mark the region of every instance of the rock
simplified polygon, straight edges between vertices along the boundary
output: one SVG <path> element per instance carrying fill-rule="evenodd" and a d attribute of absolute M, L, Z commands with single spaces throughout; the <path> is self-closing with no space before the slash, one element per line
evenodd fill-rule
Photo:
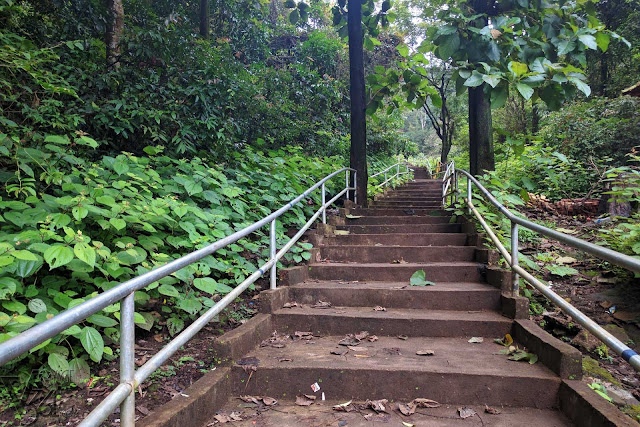
<path fill-rule="evenodd" d="M 599 365 L 598 361 L 588 356 L 584 356 L 582 360 L 583 371 L 585 376 L 593 378 L 598 378 L 619 387 L 623 386 L 611 373 L 604 368 Z"/>
<path fill-rule="evenodd" d="M 602 344 L 601 341 L 588 331 L 587 330 L 583 330 L 575 336 L 571 341 L 571 345 L 580 349 L 584 349 L 585 351 L 590 352 L 594 351 L 596 348 Z"/>
<path fill-rule="evenodd" d="M 621 380 L 622 383 L 626 385 L 631 387 L 636 388 L 640 387 L 640 380 L 636 378 L 629 376 L 627 377 L 623 377 Z"/>
<path fill-rule="evenodd" d="M 607 394 L 612 398 L 614 404 L 619 406 L 630 405 L 636 405 L 640 404 L 640 402 L 628 391 L 622 388 L 612 385 L 605 385 L 605 389 L 607 390 Z"/>
<path fill-rule="evenodd" d="M 629 336 L 623 328 L 618 326 L 614 324 L 609 324 L 602 327 L 623 343 L 626 343 L 630 341 L 630 337 Z"/>

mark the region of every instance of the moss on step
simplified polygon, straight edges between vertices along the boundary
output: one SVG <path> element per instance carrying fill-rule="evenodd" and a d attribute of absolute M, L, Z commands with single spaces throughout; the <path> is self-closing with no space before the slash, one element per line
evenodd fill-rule
<path fill-rule="evenodd" d="M 620 408 L 624 413 L 628 415 L 636 421 L 640 421 L 640 405 L 626 405 Z"/>
<path fill-rule="evenodd" d="M 592 377 L 599 378 L 612 384 L 618 386 L 622 386 L 622 384 L 617 380 L 605 369 L 599 365 L 598 361 L 588 356 L 584 356 L 582 360 L 583 370 L 584 375 Z"/>

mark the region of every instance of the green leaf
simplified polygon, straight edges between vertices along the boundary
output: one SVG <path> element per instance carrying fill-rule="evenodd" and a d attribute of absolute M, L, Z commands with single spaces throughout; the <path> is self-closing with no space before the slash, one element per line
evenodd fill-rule
<path fill-rule="evenodd" d="M 69 374 L 70 378 L 74 383 L 79 384 L 83 384 L 87 382 L 90 378 L 90 369 L 87 363 L 84 359 L 79 358 L 75 358 L 69 362 Z"/>
<path fill-rule="evenodd" d="M 596 41 L 597 45 L 600 49 L 602 52 L 606 52 L 608 48 L 610 41 L 610 36 L 606 33 L 602 32 L 598 32 L 596 35 Z"/>
<path fill-rule="evenodd" d="M 104 343 L 103 339 L 101 335 L 95 328 L 87 326 L 83 328 L 79 338 L 81 343 L 83 347 L 87 352 L 93 361 L 100 362 L 104 351 Z"/>
<path fill-rule="evenodd" d="M 16 259 L 28 261 L 38 261 L 38 257 L 36 255 L 29 251 L 25 250 L 14 250 L 16 251 L 11 251 L 9 254 L 16 258 Z"/>
<path fill-rule="evenodd" d="M 48 364 L 51 369 L 56 373 L 61 376 L 65 377 L 69 374 L 70 368 L 69 363 L 66 358 L 62 355 L 58 353 L 51 353 L 48 357 Z"/>
<path fill-rule="evenodd" d="M 118 324 L 118 323 L 115 319 L 99 314 L 94 314 L 85 319 L 89 322 L 103 328 L 108 327 L 112 327 Z"/>
<path fill-rule="evenodd" d="M 496 74 L 484 74 L 482 75 L 483 81 L 484 81 L 489 84 L 492 88 L 494 88 L 500 83 L 501 77 L 500 75 Z"/>
<path fill-rule="evenodd" d="M 96 252 L 94 248 L 90 246 L 86 243 L 77 243 L 74 247 L 74 253 L 76 257 L 82 261 L 91 266 L 95 266 L 96 256 Z"/>
<path fill-rule="evenodd" d="M 123 219 L 117 218 L 111 218 L 110 220 L 109 218 L 109 223 L 117 230 L 119 231 L 125 228 L 126 227 L 126 223 Z"/>
<path fill-rule="evenodd" d="M 287 0 L 284 2 L 284 6 L 287 8 L 295 8 L 296 6 L 296 4 L 294 0 Z"/>
<path fill-rule="evenodd" d="M 167 321 L 167 327 L 171 336 L 173 336 L 180 332 L 184 327 L 184 322 L 182 319 L 175 317 L 170 317 Z"/>
<path fill-rule="evenodd" d="M 424 270 L 418 270 L 411 276 L 410 281 L 410 285 L 413 286 L 432 286 L 436 283 L 426 280 L 426 274 Z"/>
<path fill-rule="evenodd" d="M 74 255 L 73 251 L 70 247 L 60 244 L 55 244 L 50 247 L 44 252 L 43 256 L 45 260 L 49 265 L 51 270 L 56 268 L 67 264 L 74 259 Z"/>
<path fill-rule="evenodd" d="M 522 96 L 525 100 L 529 100 L 533 94 L 534 93 L 534 89 L 524 83 L 520 82 L 516 84 L 516 87 L 518 91 Z"/>
<path fill-rule="evenodd" d="M 597 50 L 598 46 L 596 39 L 593 35 L 587 34 L 583 34 L 578 36 L 578 38 L 584 45 L 590 49 Z"/>
<path fill-rule="evenodd" d="M 572 276 L 579 274 L 578 273 L 578 271 L 572 267 L 564 266 L 552 265 L 546 266 L 546 268 L 551 274 L 561 277 Z"/>
<path fill-rule="evenodd" d="M 40 299 L 35 298 L 37 299 L 33 299 L 28 303 L 28 307 L 30 311 L 37 314 L 38 313 L 42 313 L 47 311 L 47 307 L 45 303 Z"/>
<path fill-rule="evenodd" d="M 289 18 L 290 23 L 296 25 L 297 23 L 300 19 L 300 14 L 298 10 L 299 9 L 295 9 L 290 13 Z"/>
<path fill-rule="evenodd" d="M 180 293 L 178 291 L 175 287 L 171 285 L 170 285 L 165 284 L 161 285 L 157 288 L 159 293 L 170 297 L 179 297 Z"/>
<path fill-rule="evenodd" d="M 409 53 L 409 48 L 407 45 L 403 44 L 396 46 L 396 48 L 397 50 L 400 55 L 405 58 L 408 57 Z"/>
<path fill-rule="evenodd" d="M 471 87 L 476 87 L 482 85 L 484 82 L 482 75 L 478 72 L 474 70 L 469 78 L 464 82 L 464 86 Z"/>
<path fill-rule="evenodd" d="M 518 77 L 522 76 L 528 72 L 528 67 L 526 64 L 514 61 L 510 61 L 512 62 L 509 62 L 508 67 L 511 72 Z"/>
<path fill-rule="evenodd" d="M 455 33 L 439 37 L 440 42 L 437 49 L 438 55 L 440 58 L 445 60 L 448 59 L 456 52 L 460 45 L 460 38 L 457 32 Z"/>
<path fill-rule="evenodd" d="M 57 144 L 68 145 L 71 143 L 68 137 L 66 136 L 49 135 L 47 136 L 46 136 L 44 141 L 47 142 Z"/>
<path fill-rule="evenodd" d="M 72 214 L 76 221 L 80 221 L 87 216 L 89 212 L 87 208 L 82 206 L 77 206 L 72 208 Z"/>
<path fill-rule="evenodd" d="M 198 194 L 203 192 L 203 188 L 201 184 L 199 182 L 191 181 L 187 181 L 184 185 L 184 187 L 187 192 L 190 196 L 193 195 Z"/>
<path fill-rule="evenodd" d="M 196 288 L 204 292 L 211 294 L 226 294 L 232 291 L 233 289 L 226 285 L 221 284 L 217 282 L 213 279 L 208 277 L 194 279 L 193 283 Z"/>
<path fill-rule="evenodd" d="M 584 93 L 585 96 L 590 96 L 591 92 L 590 86 L 579 78 L 571 76 L 567 76 L 568 80 L 576 86 L 580 91 Z"/>

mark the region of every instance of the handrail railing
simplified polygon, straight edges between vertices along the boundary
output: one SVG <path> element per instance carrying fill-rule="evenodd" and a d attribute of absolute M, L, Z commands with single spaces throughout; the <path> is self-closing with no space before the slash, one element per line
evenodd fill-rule
<path fill-rule="evenodd" d="M 393 179 L 398 178 L 402 175 L 407 174 L 413 171 L 406 162 L 399 162 L 379 172 L 374 174 L 369 177 L 370 179 L 380 175 L 384 174 L 385 180 L 381 183 L 376 185 L 376 187 L 384 186 L 393 180 Z M 388 171 L 392 169 L 392 168 L 396 168 L 395 174 L 388 178 Z M 407 170 L 403 172 L 400 172 L 400 166 L 405 166 Z"/>
<path fill-rule="evenodd" d="M 121 410 L 120 415 L 121 425 L 127 427 L 135 425 L 135 389 L 187 342 L 213 318 L 218 314 L 267 271 L 270 270 L 271 289 L 276 289 L 276 274 L 277 262 L 298 240 L 311 225 L 322 215 L 322 221 L 326 224 L 326 208 L 345 195 L 348 200 L 349 194 L 356 187 L 349 187 L 350 172 L 354 172 L 352 182 L 356 183 L 356 170 L 349 168 L 342 168 L 328 175 L 281 208 L 247 227 L 209 245 L 116 286 L 79 305 L 67 310 L 40 324 L 35 326 L 0 344 L 0 366 L 8 362 L 110 305 L 122 300 L 120 311 L 120 383 L 80 424 L 80 426 L 99 426 L 120 404 Z M 143 365 L 136 370 L 134 348 L 135 341 L 134 302 L 134 292 L 208 256 L 250 234 L 270 223 L 270 258 L 251 275 L 186 328 Z M 322 205 L 297 233 L 278 251 L 276 245 L 276 220 L 317 188 L 321 188 Z M 337 175 L 345 172 L 345 188 L 327 202 L 325 183 Z"/>
<path fill-rule="evenodd" d="M 519 277 L 521 277 L 574 320 L 594 335 L 630 364 L 636 371 L 640 371 L 640 356 L 634 351 L 549 288 L 544 282 L 536 278 L 518 265 L 519 249 L 518 227 L 522 226 L 530 230 L 561 242 L 592 255 L 634 272 L 640 273 L 640 259 L 629 256 L 618 252 L 545 227 L 515 215 L 498 201 L 478 180 L 466 171 L 454 168 L 454 173 L 445 179 L 455 188 L 455 194 L 457 198 L 458 176 L 464 176 L 467 180 L 467 188 L 465 201 L 469 210 L 477 218 L 481 225 L 511 268 L 513 281 L 512 294 L 517 297 L 519 290 Z M 473 203 L 472 184 L 478 189 L 483 197 L 499 210 L 501 214 L 511 221 L 511 251 L 507 250 L 476 208 Z"/>

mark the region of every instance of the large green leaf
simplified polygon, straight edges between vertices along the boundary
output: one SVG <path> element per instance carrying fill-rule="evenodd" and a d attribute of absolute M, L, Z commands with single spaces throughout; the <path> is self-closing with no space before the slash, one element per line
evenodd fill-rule
<path fill-rule="evenodd" d="M 79 338 L 82 345 L 89 355 L 94 362 L 100 362 L 104 351 L 104 343 L 103 339 L 101 335 L 95 328 L 87 326 L 83 328 Z"/>
<path fill-rule="evenodd" d="M 73 250 L 69 247 L 65 245 L 59 244 L 55 244 L 50 247 L 44 252 L 43 256 L 45 260 L 49 265 L 51 270 L 67 264 L 74 259 L 74 254 Z"/>

